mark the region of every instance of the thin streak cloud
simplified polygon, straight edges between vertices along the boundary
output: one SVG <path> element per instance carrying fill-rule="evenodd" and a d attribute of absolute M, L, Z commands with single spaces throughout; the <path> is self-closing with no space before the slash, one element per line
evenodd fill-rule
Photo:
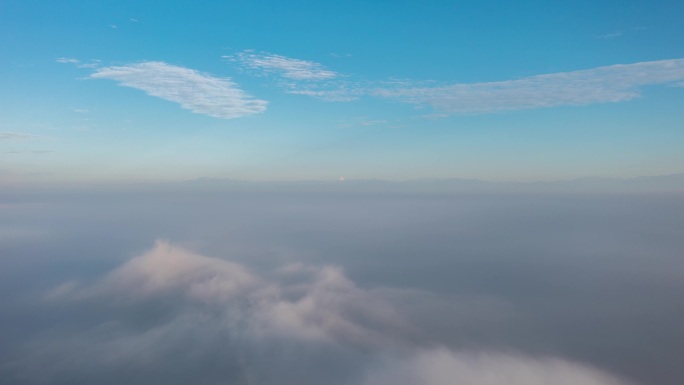
<path fill-rule="evenodd" d="M 261 113 L 266 110 L 267 102 L 263 100 L 255 99 L 239 88 L 229 78 L 219 78 L 204 74 L 192 69 L 172 65 L 162 62 L 143 62 L 122 66 L 112 66 L 99 69 L 90 76 L 96 79 L 109 79 L 119 81 L 121 86 L 130 87 L 144 91 L 149 95 L 154 96 L 180 104 L 182 108 L 201 114 L 223 119 L 231 119 Z"/>
<path fill-rule="evenodd" d="M 340 77 L 338 73 L 327 69 L 322 65 L 316 62 L 297 59 L 269 53 L 255 53 L 247 51 L 236 54 L 233 58 L 247 68 L 267 73 L 276 73 L 285 78 L 296 80 L 316 81 L 321 80 L 328 80 L 333 78 Z"/>
<path fill-rule="evenodd" d="M 602 39 L 611 39 L 623 36 L 623 32 L 619 31 L 615 32 L 612 32 L 597 36 L 597 38 Z"/>
<path fill-rule="evenodd" d="M 358 100 L 359 98 L 364 92 L 359 90 L 345 89 L 334 89 L 332 90 L 328 89 L 324 90 L 312 89 L 292 89 L 287 91 L 288 94 L 303 95 L 328 102 L 348 102 Z"/>
<path fill-rule="evenodd" d="M 520 79 L 496 82 L 466 83 L 434 87 L 379 88 L 370 92 L 376 97 L 394 99 L 417 105 L 429 105 L 440 111 L 455 114 L 487 113 L 510 110 L 521 110 L 563 106 L 575 106 L 599 103 L 620 102 L 631 100 L 640 96 L 640 88 L 652 85 L 680 85 L 684 77 L 684 58 L 622 65 L 621 64 L 591 69 L 533 76 Z"/>
<path fill-rule="evenodd" d="M 77 64 L 80 63 L 80 60 L 72 58 L 62 57 L 56 59 L 56 62 L 61 63 L 73 64 Z"/>

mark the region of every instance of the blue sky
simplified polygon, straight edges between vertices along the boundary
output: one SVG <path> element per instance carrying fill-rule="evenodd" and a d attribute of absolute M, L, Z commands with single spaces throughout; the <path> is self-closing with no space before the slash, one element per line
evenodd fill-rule
<path fill-rule="evenodd" d="M 471 2 L 439 1 L 409 2 L 387 1 L 235 1 L 200 4 L 188 1 L 4 1 L 0 5 L 0 83 L 0 176 L 4 183 L 158 181 L 207 177 L 260 180 L 363 178 L 400 179 L 461 177 L 497 180 L 560 179 L 587 176 L 629 177 L 684 172 L 684 22 L 684 3 L 673 1 L 573 1 L 485 1 Z"/>

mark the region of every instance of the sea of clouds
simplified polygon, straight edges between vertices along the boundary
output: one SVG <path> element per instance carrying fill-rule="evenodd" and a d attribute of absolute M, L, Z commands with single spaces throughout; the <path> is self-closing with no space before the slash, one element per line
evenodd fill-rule
<path fill-rule="evenodd" d="M 0 329 L 0 382 L 10 384 L 164 383 L 171 384 L 353 384 L 580 385 L 677 384 L 683 373 L 676 363 L 682 352 L 682 258 L 682 201 L 680 196 L 603 196 L 508 194 L 475 195 L 286 193 L 115 191 L 4 194 L 0 226 L 2 277 Z"/>

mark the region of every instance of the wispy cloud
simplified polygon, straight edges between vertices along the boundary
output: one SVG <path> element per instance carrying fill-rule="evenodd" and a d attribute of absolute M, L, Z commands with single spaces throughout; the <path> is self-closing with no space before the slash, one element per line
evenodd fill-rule
<path fill-rule="evenodd" d="M 55 62 L 69 64 L 73 64 L 80 68 L 98 68 L 101 62 L 100 60 L 94 59 L 90 60 L 90 62 L 85 63 L 78 59 L 73 58 L 61 57 L 55 60 L 57 61 Z"/>
<path fill-rule="evenodd" d="M 39 137 L 36 135 L 22 133 L 10 132 L 0 132 L 0 140 L 17 140 L 34 139 Z"/>
<path fill-rule="evenodd" d="M 550 357 L 536 358 L 496 353 L 486 354 L 460 353 L 441 348 L 435 348 L 415 353 L 407 358 L 402 358 L 395 361 L 387 360 L 385 365 L 371 372 L 362 384 L 366 385 L 411 385 L 415 384 L 432 385 L 466 384 L 479 385 L 549 385 L 625 385 L 624 381 L 602 371 L 576 363 Z"/>
<path fill-rule="evenodd" d="M 615 31 L 617 32 L 608 33 L 601 35 L 596 36 L 597 38 L 602 39 L 611 39 L 619 37 L 623 35 L 623 32 L 619 31 Z"/>
<path fill-rule="evenodd" d="M 76 64 L 80 63 L 80 60 L 72 58 L 62 57 L 58 58 L 55 60 L 59 63 L 63 63 Z"/>
<path fill-rule="evenodd" d="M 330 102 L 345 102 L 357 100 L 364 96 L 396 100 L 416 105 L 428 105 L 437 110 L 438 114 L 427 114 L 426 118 L 440 118 L 453 114 L 478 114 L 502 111 L 533 109 L 562 106 L 575 106 L 599 103 L 628 101 L 640 96 L 640 89 L 645 86 L 656 85 L 682 86 L 684 78 L 684 59 L 677 59 L 614 65 L 583 70 L 539 75 L 503 81 L 438 85 L 430 81 L 418 81 L 403 79 L 392 79 L 381 81 L 364 81 L 354 80 L 324 68 L 319 64 L 267 53 L 256 53 L 246 51 L 236 55 L 224 57 L 253 69 L 257 69 L 267 73 L 278 72 L 285 80 L 279 81 L 286 93 L 307 96 Z M 620 36 L 622 31 L 602 36 L 608 38 Z"/>
<path fill-rule="evenodd" d="M 339 122 L 337 126 L 340 128 L 345 128 L 362 126 L 366 127 L 371 126 L 385 126 L 391 123 L 390 121 L 383 119 L 375 119 L 365 116 L 344 120 Z"/>
<path fill-rule="evenodd" d="M 180 104 L 184 108 L 196 113 L 203 114 L 218 118 L 228 119 L 241 117 L 260 113 L 266 111 L 267 101 L 256 99 L 238 88 L 236 84 L 227 78 L 219 78 L 204 74 L 195 70 L 172 65 L 162 62 L 143 62 L 122 66 L 113 66 L 98 69 L 91 77 L 97 79 L 109 79 L 118 81 L 122 86 L 134 88 L 144 91 L 149 95 L 154 96 Z"/>
<path fill-rule="evenodd" d="M 417 105 L 429 105 L 442 112 L 456 114 L 488 113 L 498 111 L 531 109 L 562 106 L 574 106 L 600 103 L 628 101 L 640 96 L 640 88 L 652 85 L 679 85 L 684 78 L 684 58 L 622 65 L 615 65 L 585 70 L 541 75 L 512 80 L 495 82 L 469 83 L 430 87 L 380 87 L 369 92 L 376 97 L 394 99 Z"/>
<path fill-rule="evenodd" d="M 291 264 L 265 274 L 258 274 L 247 266 L 219 258 L 208 257 L 160 240 L 151 250 L 130 260 L 90 285 L 68 281 L 47 293 L 46 302 L 69 308 L 74 316 L 100 321 L 93 328 L 75 327 L 52 338 L 43 337 L 29 345 L 13 362 L 11 373 L 36 383 L 67 383 L 83 376 L 116 377 L 126 368 L 130 379 L 149 379 L 149 373 L 168 373 L 170 368 L 195 375 L 195 383 L 227 382 L 241 384 L 316 383 L 378 385 L 443 385 L 454 384 L 487 385 L 625 385 L 623 381 L 606 372 L 560 358 L 545 356 L 531 357 L 512 353 L 459 351 L 430 340 L 421 328 L 414 324 L 405 307 L 417 300 L 430 302 L 432 297 L 424 292 L 383 288 L 364 289 L 358 286 L 339 268 Z M 207 375 L 204 364 L 208 362 L 220 370 Z M 143 377 L 132 375 L 141 366 L 146 373 Z"/>
<path fill-rule="evenodd" d="M 441 119 L 449 117 L 449 115 L 448 114 L 440 113 L 434 113 L 432 114 L 426 114 L 419 116 L 419 118 L 426 119 L 430 120 Z"/>
<path fill-rule="evenodd" d="M 87 63 L 82 63 L 77 66 L 80 68 L 98 68 L 101 64 L 100 60 L 93 59 L 95 60 L 91 60 L 91 62 Z"/>
<path fill-rule="evenodd" d="M 208 305 L 226 311 L 224 326 L 249 326 L 249 332 L 261 337 L 280 335 L 312 342 L 337 343 L 368 347 L 394 344 L 393 333 L 407 333 L 412 330 L 404 316 L 400 314 L 378 293 L 359 288 L 337 267 L 318 267 L 296 264 L 285 266 L 270 277 L 256 275 L 245 266 L 225 260 L 203 256 L 164 241 L 158 241 L 152 250 L 127 262 L 93 286 L 84 287 L 69 281 L 47 294 L 48 299 L 126 298 L 142 302 L 155 301 L 170 295 L 177 296 L 175 301 Z M 245 304 L 239 313 L 233 314 L 230 309 L 240 303 Z"/>
<path fill-rule="evenodd" d="M 357 100 L 361 96 L 366 93 L 365 90 L 359 89 L 349 89 L 345 88 L 335 89 L 310 89 L 312 88 L 304 89 L 298 89 L 294 87 L 285 92 L 290 94 L 303 95 L 330 102 L 345 102 Z"/>
<path fill-rule="evenodd" d="M 326 69 L 322 64 L 311 61 L 302 60 L 264 52 L 257 53 L 249 51 L 245 51 L 232 56 L 226 57 L 238 62 L 247 68 L 260 71 L 268 74 L 275 73 L 285 78 L 296 80 L 304 80 L 311 81 L 326 80 L 338 77 L 339 73 Z"/>
<path fill-rule="evenodd" d="M 368 87 L 358 82 L 350 81 L 346 76 L 326 68 L 320 63 L 287 57 L 265 52 L 255 52 L 251 50 L 247 50 L 234 55 L 226 55 L 222 58 L 238 64 L 241 68 L 260 76 L 276 77 L 275 83 L 288 94 L 303 95 L 329 102 L 346 102 L 356 100 L 361 96 L 367 94 Z"/>
<path fill-rule="evenodd" d="M 267 53 L 244 52 L 224 57 L 262 75 L 278 74 L 277 84 L 288 94 L 303 95 L 330 102 L 348 102 L 364 97 L 390 99 L 419 106 L 432 106 L 436 113 L 428 113 L 425 118 L 440 118 L 454 114 L 479 114 L 507 111 L 628 101 L 640 96 L 642 87 L 656 85 L 666 85 L 680 87 L 684 84 L 684 59 L 676 59 L 606 66 L 591 69 L 539 75 L 504 81 L 439 85 L 428 81 L 398 80 L 372 81 L 356 80 L 327 69 L 318 63 Z M 253 98 L 237 87 L 230 79 L 213 77 L 191 69 L 170 65 L 163 62 L 143 62 L 136 64 L 98 68 L 91 77 L 118 80 L 124 86 L 140 89 L 151 95 L 173 101 L 194 112 L 227 119 L 265 112 L 267 102 Z M 99 64 L 84 64 L 76 59 L 58 58 L 58 62 L 75 64 L 80 67 L 91 67 Z"/>

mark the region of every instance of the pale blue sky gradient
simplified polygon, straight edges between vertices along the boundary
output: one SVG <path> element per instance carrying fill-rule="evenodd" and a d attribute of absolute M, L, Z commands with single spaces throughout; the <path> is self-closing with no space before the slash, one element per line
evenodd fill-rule
<path fill-rule="evenodd" d="M 561 179 L 588 176 L 626 177 L 684 172 L 684 22 L 684 3 L 673 1 L 573 1 L 486 1 L 482 2 L 310 1 L 232 1 L 221 4 L 180 1 L 151 2 L 119 1 L 6 1 L 0 3 L 0 103 L 0 179 L 5 184 L 68 182 L 180 180 L 207 177 L 259 180 L 374 178 L 398 180 L 417 178 L 475 178 L 495 180 Z"/>

